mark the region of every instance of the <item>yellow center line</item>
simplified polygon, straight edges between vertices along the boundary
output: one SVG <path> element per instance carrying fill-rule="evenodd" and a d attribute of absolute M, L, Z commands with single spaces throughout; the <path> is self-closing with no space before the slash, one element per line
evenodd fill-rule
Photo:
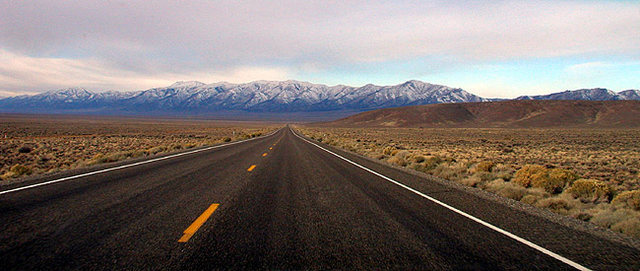
<path fill-rule="evenodd" d="M 262 155 L 263 157 L 267 156 L 267 153 L 263 153 Z"/>
<path fill-rule="evenodd" d="M 183 243 L 188 241 L 195 233 L 206 221 L 213 213 L 217 208 L 218 208 L 219 204 L 211 204 L 208 209 L 206 209 L 183 233 L 185 234 L 177 241 Z"/>
<path fill-rule="evenodd" d="M 256 165 L 252 165 L 246 170 L 250 172 L 254 169 L 255 169 Z"/>

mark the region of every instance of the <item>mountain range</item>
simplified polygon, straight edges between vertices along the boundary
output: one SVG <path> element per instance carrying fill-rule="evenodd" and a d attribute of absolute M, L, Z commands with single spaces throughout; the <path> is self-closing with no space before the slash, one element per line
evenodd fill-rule
<path fill-rule="evenodd" d="M 253 114 L 257 116 L 272 114 L 285 114 L 345 112 L 343 115 L 370 110 L 395 107 L 443 103 L 483 102 L 501 100 L 484 98 L 470 93 L 462 89 L 427 83 L 415 80 L 392 86 L 378 86 L 370 84 L 360 87 L 354 87 L 341 85 L 331 86 L 290 80 L 288 81 L 258 81 L 241 84 L 234 84 L 225 82 L 206 84 L 195 81 L 177 82 L 169 86 L 140 91 L 126 92 L 95 92 L 80 88 L 71 88 L 45 92 L 40 94 L 16 96 L 0 99 L 0 112 L 23 113 L 69 113 L 92 114 L 153 115 L 178 115 Z M 523 96 L 515 99 L 524 100 L 640 100 L 640 90 L 628 90 L 616 93 L 606 89 L 583 89 L 540 96 Z"/>
<path fill-rule="evenodd" d="M 264 112 L 304 112 L 327 111 L 361 111 L 373 109 L 423 104 L 463 102 L 479 102 L 487 100 L 460 89 L 414 81 L 410 81 L 394 86 L 376 86 L 371 84 L 361 87 L 339 86 L 329 86 L 297 81 L 259 81 L 242 84 L 219 83 L 207 84 L 191 81 L 189 82 L 178 82 L 169 86 L 134 92 L 108 92 L 96 93 L 80 88 L 73 88 L 51 91 L 31 96 L 17 96 L 0 100 L 0 111 L 24 113 L 41 112 L 95 112 L 193 114 L 202 114 L 225 111 Z"/>

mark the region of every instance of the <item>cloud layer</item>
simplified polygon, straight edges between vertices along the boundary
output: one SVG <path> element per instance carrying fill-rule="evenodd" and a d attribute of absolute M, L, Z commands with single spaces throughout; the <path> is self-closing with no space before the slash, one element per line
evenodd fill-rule
<path fill-rule="evenodd" d="M 61 86 L 79 85 L 101 89 L 137 89 L 161 85 L 179 79 L 245 81 L 264 79 L 281 79 L 326 72 L 337 69 L 357 74 L 362 66 L 391 62 L 395 63 L 420 59 L 447 59 L 442 65 L 474 65 L 498 61 L 525 61 L 532 59 L 565 57 L 589 58 L 614 56 L 639 59 L 640 46 L 640 3 L 619 1 L 286 1 L 0 1 L 0 90 L 17 92 L 36 91 Z"/>

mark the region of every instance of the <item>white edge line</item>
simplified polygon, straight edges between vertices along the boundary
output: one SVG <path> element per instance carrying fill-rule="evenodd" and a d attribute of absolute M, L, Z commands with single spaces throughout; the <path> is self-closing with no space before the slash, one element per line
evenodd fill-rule
<path fill-rule="evenodd" d="M 465 217 L 491 229 L 530 247 L 556 259 L 579 270 L 590 270 L 590 269 L 562 256 L 536 244 L 523 238 L 509 232 L 491 224 L 438 200 L 427 195 L 419 191 L 368 168 L 350 160 L 310 141 L 298 135 L 292 130 L 295 136 L 349 163 L 366 171 L 397 185 L 450 210 Z"/>
<path fill-rule="evenodd" d="M 161 157 L 129 164 L 119 166 L 100 170 L 94 171 L 72 176 L 57 179 L 16 188 L 3 191 L 0 191 L 0 195 L 6 194 L 19 191 L 37 187 L 84 177 L 112 171 L 136 166 L 159 161 L 173 158 L 186 155 L 210 150 L 223 147 L 237 144 L 261 138 L 265 138 L 270 136 L 276 133 L 284 128 L 282 128 L 271 133 L 261 137 L 257 137 L 243 140 L 220 145 L 213 146 L 195 150 Z"/>

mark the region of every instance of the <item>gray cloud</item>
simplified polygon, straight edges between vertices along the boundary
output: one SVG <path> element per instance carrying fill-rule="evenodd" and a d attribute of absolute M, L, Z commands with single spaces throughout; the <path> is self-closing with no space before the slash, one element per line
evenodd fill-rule
<path fill-rule="evenodd" d="M 211 79 L 242 69 L 262 70 L 250 78 L 257 77 L 266 70 L 278 70 L 277 76 L 282 76 L 284 70 L 320 70 L 336 66 L 359 66 L 367 64 L 433 56 L 451 59 L 454 63 L 553 57 L 584 55 L 614 55 L 637 54 L 640 44 L 640 4 L 627 2 L 569 1 L 357 1 L 88 1 L 0 1 L 0 48 L 9 56 L 50 64 L 51 59 L 68 60 L 87 72 L 74 71 L 79 76 L 88 76 L 107 87 L 111 84 L 104 80 L 118 80 L 131 76 L 149 81 L 168 80 L 160 77 L 174 74 L 183 75 L 210 74 Z M 0 81 L 0 89 L 7 91 L 26 89 L 57 85 L 52 83 L 22 82 L 11 73 L 21 73 L 1 63 L 0 78 L 13 78 L 15 82 Z M 58 74 L 64 74 L 69 65 L 61 65 Z"/>

